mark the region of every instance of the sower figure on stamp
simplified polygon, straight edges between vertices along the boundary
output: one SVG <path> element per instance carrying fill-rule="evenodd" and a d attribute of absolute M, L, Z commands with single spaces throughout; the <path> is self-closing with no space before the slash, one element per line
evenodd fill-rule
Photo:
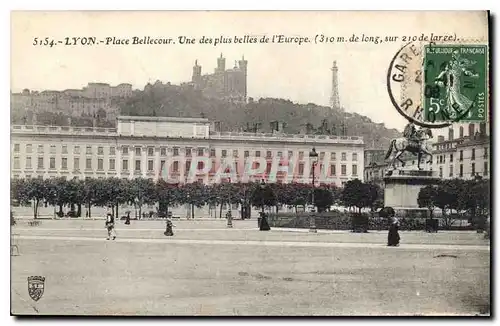
<path fill-rule="evenodd" d="M 107 230 L 108 234 L 107 240 L 110 240 L 111 236 L 114 241 L 116 238 L 115 224 L 114 217 L 111 213 L 108 213 L 106 218 L 106 222 L 105 226 Z"/>
<path fill-rule="evenodd" d="M 462 58 L 457 50 L 455 50 L 452 55 L 452 60 L 444 63 L 441 72 L 435 79 L 435 83 L 437 86 L 445 89 L 446 108 L 448 115 L 452 118 L 456 118 L 457 114 L 461 114 L 469 109 L 474 104 L 474 99 L 470 99 L 462 93 L 462 75 L 478 79 L 479 75 L 470 69 L 477 62 L 463 58 Z"/>

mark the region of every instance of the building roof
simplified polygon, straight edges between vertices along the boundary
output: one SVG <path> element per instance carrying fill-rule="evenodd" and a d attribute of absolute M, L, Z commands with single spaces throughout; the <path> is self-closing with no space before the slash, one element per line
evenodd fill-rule
<path fill-rule="evenodd" d="M 116 118 L 119 121 L 153 121 L 174 122 L 181 122 L 202 123 L 210 123 L 209 119 L 205 118 L 195 118 L 173 117 L 162 117 L 140 116 L 120 116 Z"/>
<path fill-rule="evenodd" d="M 109 86 L 111 85 L 107 83 L 97 82 L 90 82 L 89 81 L 88 86 Z"/>

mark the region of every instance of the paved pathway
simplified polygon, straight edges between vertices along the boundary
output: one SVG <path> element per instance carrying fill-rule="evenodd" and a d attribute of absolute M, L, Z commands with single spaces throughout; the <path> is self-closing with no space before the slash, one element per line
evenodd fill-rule
<path fill-rule="evenodd" d="M 178 239 L 166 237 L 162 239 L 142 238 L 119 238 L 112 241 L 117 242 L 140 243 L 164 243 L 187 244 L 212 245 L 244 245 L 248 246 L 303 247 L 318 247 L 341 248 L 364 248 L 394 250 L 430 250 L 434 249 L 441 250 L 459 250 L 482 251 L 490 251 L 490 247 L 482 245 L 451 245 L 429 244 L 407 244 L 397 247 L 388 247 L 379 243 L 349 243 L 341 242 L 337 243 L 333 242 L 310 242 L 288 241 L 258 241 L 226 240 L 209 240 L 187 239 Z M 44 236 L 18 235 L 19 239 L 66 241 L 96 241 L 101 242 L 108 241 L 102 238 L 90 237 Z"/>
<path fill-rule="evenodd" d="M 25 314 L 170 315 L 384 315 L 475 315 L 488 310 L 489 300 L 490 247 L 483 235 L 472 232 L 441 232 L 433 234 L 422 232 L 401 232 L 402 242 L 400 247 L 385 247 L 387 232 L 381 231 L 359 234 L 346 231 L 322 231 L 310 234 L 307 229 L 273 229 L 267 232 L 257 231 L 255 220 L 234 222 L 234 228 L 227 229 L 224 221 L 175 221 L 174 237 L 164 237 L 165 221 L 133 221 L 129 227 L 119 223 L 117 240 L 105 240 L 106 232 L 102 221 L 44 221 L 39 227 L 29 227 L 25 221 L 12 228 L 13 238 L 19 245 L 21 255 L 12 257 L 11 278 L 12 312 Z M 41 300 L 35 302 L 28 296 L 26 278 L 33 275 L 46 276 L 46 290 Z"/>

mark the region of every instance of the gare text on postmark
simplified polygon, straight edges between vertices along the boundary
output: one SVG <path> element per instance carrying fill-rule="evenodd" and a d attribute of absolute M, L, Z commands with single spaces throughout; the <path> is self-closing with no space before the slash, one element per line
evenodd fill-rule
<path fill-rule="evenodd" d="M 387 73 L 387 90 L 391 102 L 401 116 L 421 127 L 442 128 L 450 125 L 449 122 L 438 121 L 430 122 L 424 117 L 424 111 L 422 103 L 423 93 L 423 78 L 422 74 L 423 60 L 423 55 L 425 44 L 421 42 L 409 42 L 403 46 L 396 52 L 391 61 Z"/>
<path fill-rule="evenodd" d="M 466 43 L 475 45 L 452 44 L 454 45 L 432 42 L 409 42 L 402 46 L 392 58 L 387 73 L 387 88 L 390 101 L 401 116 L 419 126 L 431 128 L 444 128 L 455 122 L 484 122 L 488 116 L 487 111 L 488 91 L 487 84 L 488 74 L 487 47 L 484 40 L 472 40 Z M 459 53 L 451 56 L 458 49 Z M 451 50 L 434 50 L 436 49 L 453 49 Z"/>
<path fill-rule="evenodd" d="M 424 52 L 423 71 L 423 91 L 424 97 L 422 101 L 424 113 L 424 120 L 431 123 L 440 122 L 486 122 L 488 108 L 487 91 L 488 51 L 486 45 L 427 45 Z"/>

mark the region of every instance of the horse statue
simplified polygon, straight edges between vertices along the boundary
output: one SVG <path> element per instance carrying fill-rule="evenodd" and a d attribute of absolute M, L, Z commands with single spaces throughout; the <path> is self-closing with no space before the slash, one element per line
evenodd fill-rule
<path fill-rule="evenodd" d="M 433 137 L 431 129 L 427 128 L 422 128 L 415 131 L 412 138 L 407 137 L 403 137 L 397 138 L 391 140 L 390 146 L 385 157 L 385 161 L 390 157 L 393 150 L 397 153 L 394 156 L 391 162 L 391 168 L 396 169 L 395 165 L 395 161 L 399 160 L 404 168 L 405 162 L 399 157 L 405 152 L 409 152 L 413 154 L 418 156 L 418 162 L 417 166 L 419 170 L 423 170 L 420 166 L 420 162 L 423 155 L 429 156 L 427 163 L 431 163 L 433 156 L 432 152 L 432 148 L 428 140 Z"/>

